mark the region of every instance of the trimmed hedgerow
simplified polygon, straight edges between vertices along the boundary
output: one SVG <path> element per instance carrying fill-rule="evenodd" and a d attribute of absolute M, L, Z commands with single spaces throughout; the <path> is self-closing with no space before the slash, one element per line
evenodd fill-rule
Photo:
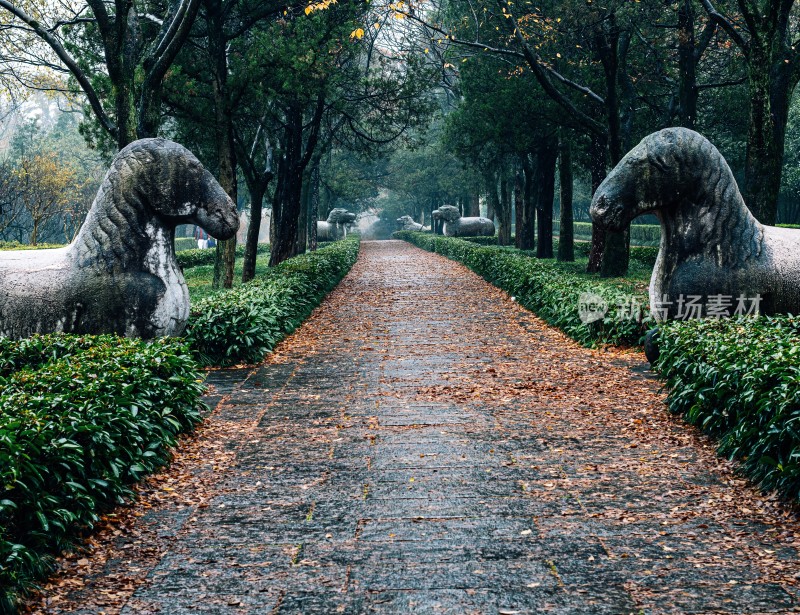
<path fill-rule="evenodd" d="M 184 251 L 193 249 L 197 249 L 197 240 L 191 237 L 179 237 L 174 239 L 174 244 L 176 252 Z"/>
<path fill-rule="evenodd" d="M 519 303 L 582 344 L 592 346 L 604 344 L 638 345 L 652 324 L 647 297 L 634 289 L 580 276 L 556 268 L 551 264 L 518 251 L 497 247 L 481 246 L 469 241 L 418 232 L 400 231 L 394 235 L 424 249 L 441 254 L 463 264 L 491 283 L 509 293 Z M 600 297 L 608 307 L 604 318 L 588 323 L 581 322 L 578 307 L 581 293 L 591 293 Z"/>
<path fill-rule="evenodd" d="M 186 249 L 176 252 L 176 259 L 180 267 L 185 270 L 193 267 L 207 265 L 213 265 L 215 260 L 216 249 L 196 249 Z M 267 254 L 271 251 L 269 244 L 259 244 L 257 248 L 257 255 Z M 244 245 L 239 245 L 236 249 L 236 257 L 241 259 L 244 255 Z"/>
<path fill-rule="evenodd" d="M 659 326 L 658 341 L 660 354 L 655 367 L 666 381 L 670 409 L 719 440 L 719 453 L 741 461 L 740 468 L 765 489 L 776 489 L 783 495 L 795 500 L 800 499 L 800 318 L 793 316 L 774 317 L 740 317 L 735 319 L 675 321 Z"/>
<path fill-rule="evenodd" d="M 637 262 L 643 266 L 650 268 L 654 266 L 659 249 L 657 246 L 632 246 L 630 250 L 631 262 Z M 500 247 L 497 243 L 497 236 L 491 237 L 465 237 L 459 239 L 484 246 L 489 246 Z M 579 241 L 575 243 L 574 251 L 576 256 L 585 258 L 589 255 L 591 247 L 590 243 L 586 241 Z M 558 253 L 558 239 L 553 239 L 553 246 L 554 253 Z M 512 236 L 512 245 L 502 247 L 507 250 L 515 250 Z M 531 255 L 536 251 L 529 251 L 525 254 Z"/>
<path fill-rule="evenodd" d="M 652 247 L 657 247 L 660 242 L 660 225 L 642 224 L 635 224 L 630 226 L 630 240 L 632 245 Z M 575 239 L 582 243 L 591 239 L 592 231 L 592 224 L 589 222 L 574 222 L 574 235 Z M 497 245 L 497 236 L 493 237 L 469 238 L 464 238 L 477 243 L 484 245 Z M 559 225 L 557 221 L 554 221 L 554 232 L 557 236 L 559 232 Z"/>
<path fill-rule="evenodd" d="M 656 224 L 632 224 L 630 227 L 630 241 L 632 245 L 643 246 L 658 246 L 660 242 L 660 225 Z M 590 240 L 592 235 L 592 224 L 589 222 L 574 222 L 574 237 L 586 240 Z M 559 226 L 556 225 L 556 234 Z"/>
<path fill-rule="evenodd" d="M 69 547 L 80 533 L 93 526 L 101 513 L 131 496 L 131 484 L 167 462 L 179 433 L 190 429 L 200 420 L 202 385 L 197 366 L 183 340 L 167 339 L 147 342 L 110 336 L 82 336 L 48 335 L 20 341 L 0 340 L 0 612 L 12 612 L 18 596 L 28 590 L 51 566 L 52 554 Z"/>
<path fill-rule="evenodd" d="M 206 365 L 226 365 L 257 362 L 282 339 L 299 325 L 348 272 L 357 258 L 359 247 L 359 236 L 353 235 L 344 240 L 284 262 L 246 284 L 199 301 L 193 305 L 185 334 L 200 362 Z"/>

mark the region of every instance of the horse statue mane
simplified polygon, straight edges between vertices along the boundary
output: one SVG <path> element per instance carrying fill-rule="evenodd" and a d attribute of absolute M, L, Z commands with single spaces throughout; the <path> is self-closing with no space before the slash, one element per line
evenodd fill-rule
<path fill-rule="evenodd" d="M 621 230 L 637 216 L 647 213 L 657 214 L 661 227 L 660 248 L 650 285 L 651 312 L 657 320 L 682 317 L 680 303 L 690 297 L 713 298 L 717 303 L 724 298 L 732 302 L 730 313 L 740 297 L 758 300 L 760 313 L 796 312 L 800 306 L 800 232 L 763 225 L 756 220 L 746 206 L 730 168 L 721 154 L 706 138 L 694 131 L 683 128 L 668 128 L 647 136 L 625 156 L 600 185 L 593 198 L 589 214 L 598 225 L 611 230 Z"/>
<path fill-rule="evenodd" d="M 63 249 L 0 252 L 0 336 L 23 338 L 35 333 L 66 332 L 87 334 L 110 333 L 146 338 L 165 335 L 179 335 L 185 326 L 189 310 L 188 289 L 175 258 L 174 245 L 175 227 L 180 224 L 196 224 L 219 239 L 228 239 L 236 233 L 239 221 L 235 205 L 222 188 L 191 152 L 179 144 L 162 139 L 142 139 L 129 145 L 117 154 L 103 180 L 85 221 L 74 241 Z"/>
<path fill-rule="evenodd" d="M 481 217 L 462 217 L 458 208 L 451 205 L 443 205 L 433 212 L 433 220 L 440 220 L 444 223 L 443 230 L 443 235 L 454 237 L 485 236 L 491 236 L 495 234 L 495 227 L 493 222 L 487 218 Z"/>

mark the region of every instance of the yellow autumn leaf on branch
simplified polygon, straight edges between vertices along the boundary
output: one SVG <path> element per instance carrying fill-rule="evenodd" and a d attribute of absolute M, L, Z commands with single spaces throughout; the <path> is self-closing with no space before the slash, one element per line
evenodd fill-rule
<path fill-rule="evenodd" d="M 357 28 L 357 29 L 352 32 L 351 31 L 350 38 L 353 39 L 360 39 L 364 37 L 365 31 L 361 28 Z"/>
<path fill-rule="evenodd" d="M 306 15 L 308 15 L 315 11 L 324 10 L 328 9 L 331 5 L 336 4 L 337 0 L 321 0 L 317 2 L 312 2 L 308 4 L 304 11 Z"/>

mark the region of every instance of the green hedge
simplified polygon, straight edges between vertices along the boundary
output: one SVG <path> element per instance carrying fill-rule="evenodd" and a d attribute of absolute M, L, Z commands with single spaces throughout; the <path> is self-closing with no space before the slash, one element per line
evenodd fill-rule
<path fill-rule="evenodd" d="M 51 567 L 52 554 L 69 547 L 78 534 L 93 526 L 100 514 L 132 495 L 130 485 L 166 462 L 180 432 L 190 429 L 200 419 L 202 386 L 196 363 L 183 340 L 165 339 L 149 342 L 106 336 L 77 336 L 49 335 L 20 341 L 0 340 L 0 560 L 0 612 L 13 612 L 16 597 L 31 587 Z"/>
<path fill-rule="evenodd" d="M 660 244 L 660 225 L 652 224 L 632 224 L 630 228 L 630 240 L 632 245 L 656 247 Z M 592 233 L 592 224 L 589 222 L 574 222 L 574 237 L 590 241 Z"/>
<path fill-rule="evenodd" d="M 0 241 L 0 251 L 9 250 L 25 250 L 48 249 L 59 248 L 64 247 L 64 244 L 56 244 L 40 243 L 35 246 L 28 244 L 24 244 L 14 241 L 8 242 Z"/>
<path fill-rule="evenodd" d="M 567 272 L 554 267 L 552 263 L 533 258 L 517 251 L 496 247 L 481 246 L 465 240 L 409 231 L 399 231 L 394 236 L 462 263 L 491 283 L 509 293 L 519 303 L 582 344 L 590 346 L 602 344 L 634 345 L 640 343 L 647 330 L 652 326 L 647 297 L 631 289 L 627 291 L 620 287 Z M 609 309 L 604 318 L 587 324 L 581 321 L 578 310 L 579 298 L 582 293 L 593 293 L 605 301 Z M 635 304 L 642 309 L 641 319 L 623 317 L 627 308 Z"/>
<path fill-rule="evenodd" d="M 353 235 L 346 239 L 289 260 L 271 269 L 267 273 L 242 286 L 204 299 L 193 305 L 185 334 L 200 362 L 206 365 L 226 365 L 257 362 L 282 339 L 299 325 L 348 272 L 357 258 L 359 247 L 359 236 Z"/>
<path fill-rule="evenodd" d="M 665 380 L 669 391 L 668 400 L 671 410 L 719 439 L 719 453 L 741 460 L 741 469 L 765 489 L 776 489 L 783 495 L 796 500 L 800 497 L 800 318 L 792 316 L 680 321 L 661 325 L 658 337 L 660 355 L 655 367 Z"/>
<path fill-rule="evenodd" d="M 653 225 L 640 224 L 638 225 L 631 225 L 631 244 L 637 246 L 658 247 L 660 240 L 660 225 Z M 576 246 L 591 240 L 592 230 L 592 225 L 588 222 L 573 222 L 574 238 L 579 242 Z M 469 240 L 486 245 L 497 245 L 497 236 L 493 237 L 483 237 L 469 238 Z M 559 231 L 559 226 L 558 221 L 554 221 L 554 234 L 558 235 Z"/>
<path fill-rule="evenodd" d="M 197 240 L 191 237 L 180 237 L 175 239 L 174 243 L 176 252 L 184 251 L 188 250 L 197 249 Z"/>
<path fill-rule="evenodd" d="M 653 267 L 655 263 L 659 249 L 657 246 L 631 246 L 631 257 L 632 261 L 637 261 L 644 266 L 649 267 Z M 491 237 L 466 237 L 461 239 L 478 245 L 499 247 L 497 244 L 497 236 Z M 574 247 L 575 255 L 579 258 L 588 258 L 591 247 L 590 242 L 580 241 L 576 241 Z M 558 239 L 554 239 L 553 244 L 554 253 L 558 253 Z M 512 236 L 512 245 L 502 247 L 507 250 L 514 250 L 513 243 L 514 238 Z M 535 251 L 528 251 L 527 254 L 531 254 Z"/>
<path fill-rule="evenodd" d="M 180 251 L 176 253 L 176 258 L 179 265 L 182 269 L 186 269 L 198 266 L 213 265 L 216 253 L 216 249 L 200 249 L 194 248 Z M 257 255 L 267 254 L 271 251 L 269 244 L 259 244 L 257 250 Z M 238 259 L 244 257 L 244 245 L 239 245 L 236 249 L 236 255 Z"/>

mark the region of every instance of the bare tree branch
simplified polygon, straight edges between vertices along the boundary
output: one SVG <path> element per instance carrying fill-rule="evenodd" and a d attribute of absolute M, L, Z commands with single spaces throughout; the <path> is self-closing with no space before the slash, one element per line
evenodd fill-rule
<path fill-rule="evenodd" d="M 737 46 L 741 48 L 744 53 L 748 53 L 749 47 L 748 43 L 730 20 L 715 9 L 710 0 L 701 0 L 702 5 L 711 19 L 721 27 L 727 33 Z"/>
<path fill-rule="evenodd" d="M 46 43 L 47 43 L 76 79 L 84 92 L 94 113 L 105 130 L 111 135 L 117 137 L 117 128 L 105 112 L 97 94 L 86 76 L 72 57 L 64 48 L 59 41 L 50 31 L 20 8 L 8 0 L 0 0 L 0 6 L 25 23 Z"/>

